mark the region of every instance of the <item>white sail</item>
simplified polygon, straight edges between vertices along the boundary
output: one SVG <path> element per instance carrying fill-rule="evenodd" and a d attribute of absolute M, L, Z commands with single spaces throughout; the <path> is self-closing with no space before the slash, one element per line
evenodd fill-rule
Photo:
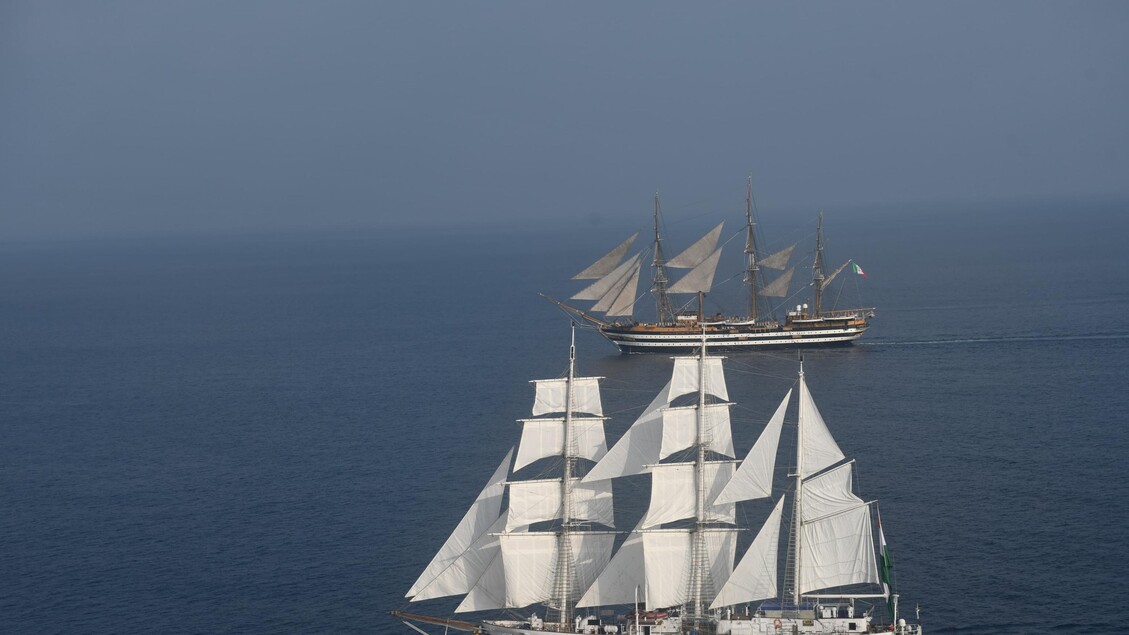
<path fill-rule="evenodd" d="M 489 588 L 489 580 L 482 582 L 488 569 L 500 553 L 497 534 L 503 531 L 505 526 L 505 516 L 499 516 L 493 524 L 464 551 L 456 561 L 446 568 L 428 584 L 420 589 L 415 596 L 411 598 L 412 602 L 447 596 L 471 593 L 475 587 L 481 585 L 484 592 Z M 496 594 L 497 602 L 502 602 L 502 594 Z"/>
<path fill-rule="evenodd" d="M 672 294 L 687 293 L 709 292 L 712 287 L 712 283 L 721 254 L 721 248 L 720 247 L 683 277 L 668 288 L 667 292 Z"/>
<path fill-rule="evenodd" d="M 756 263 L 761 267 L 782 270 L 786 267 L 796 245 L 794 244 L 760 260 Z"/>
<path fill-rule="evenodd" d="M 506 531 L 544 521 L 562 518 L 561 480 L 555 479 L 509 482 L 509 507 L 506 525 Z M 578 479 L 571 479 L 571 504 L 570 516 L 575 520 L 589 521 L 612 526 L 614 517 L 611 484 L 607 480 L 581 485 Z"/>
<path fill-rule="evenodd" d="M 492 556 L 483 574 L 476 582 L 456 609 L 455 613 L 500 609 L 506 607 L 505 600 L 506 587 L 499 535 L 493 535 L 491 544 Z"/>
<path fill-rule="evenodd" d="M 575 300 L 599 300 L 609 293 L 615 286 L 624 284 L 633 268 L 640 262 L 641 254 L 638 254 L 617 266 L 614 270 L 571 297 Z"/>
<path fill-rule="evenodd" d="M 591 483 L 596 481 L 644 473 L 647 466 L 658 462 L 662 443 L 662 409 L 669 403 L 671 386 L 669 382 L 659 393 L 627 431 L 583 479 L 583 483 Z"/>
<path fill-rule="evenodd" d="M 605 315 L 609 317 L 623 317 L 632 315 L 641 271 L 641 264 L 637 263 L 626 283 L 618 292 L 615 299 L 607 310 L 601 309 L 605 311 Z"/>
<path fill-rule="evenodd" d="M 672 401 L 680 396 L 699 392 L 699 357 L 676 357 L 675 361 L 670 386 L 669 400 Z M 707 357 L 705 361 L 704 376 L 705 392 L 722 400 L 728 400 L 728 396 L 721 357 Z"/>
<path fill-rule="evenodd" d="M 405 596 L 412 597 L 431 582 L 458 559 L 474 542 L 488 530 L 498 517 L 500 513 L 506 477 L 513 454 L 512 448 L 507 454 L 486 485 L 447 540 Z"/>
<path fill-rule="evenodd" d="M 689 528 L 643 532 L 647 609 L 676 606 L 690 601 L 688 583 L 692 566 L 692 532 Z M 709 581 L 703 585 L 703 590 L 719 589 L 732 574 L 735 555 L 737 528 L 707 529 L 705 536 Z M 703 599 L 708 602 L 713 599 L 707 595 Z"/>
<path fill-rule="evenodd" d="M 695 268 L 714 252 L 724 223 L 721 223 L 689 247 L 665 263 L 667 267 L 676 268 Z"/>
<path fill-rule="evenodd" d="M 562 413 L 567 410 L 566 399 L 568 379 L 552 379 L 550 380 L 533 380 L 536 387 L 535 401 L 532 412 L 534 416 L 538 416 L 551 413 Z M 573 378 L 572 387 L 572 411 L 591 414 L 599 416 L 603 415 L 600 396 L 598 377 L 580 378 Z"/>
<path fill-rule="evenodd" d="M 668 522 L 695 517 L 697 496 L 695 463 L 670 463 L 651 466 L 651 493 L 650 506 L 641 524 L 642 528 L 652 528 Z M 705 462 L 703 469 L 707 501 L 712 500 L 732 477 L 734 466 L 733 462 Z M 707 505 L 706 519 L 710 521 L 734 523 L 735 519 L 735 506 L 731 504 Z"/>
<path fill-rule="evenodd" d="M 553 595 L 553 585 L 558 564 L 558 535 L 553 532 L 530 532 L 501 535 L 502 564 L 505 574 L 506 606 L 512 608 L 522 607 L 549 600 Z M 585 588 L 595 580 L 597 575 L 607 564 L 610 559 L 614 537 L 613 533 L 574 533 L 569 535 L 575 576 L 579 588 Z"/>
<path fill-rule="evenodd" d="M 522 435 L 513 469 L 515 472 L 541 458 L 564 455 L 564 418 L 549 418 L 547 419 L 528 419 L 519 421 L 523 424 Z M 573 446 L 570 450 L 570 455 L 596 461 L 603 457 L 607 451 L 603 422 L 605 418 L 574 417 L 571 421 Z"/>
<path fill-rule="evenodd" d="M 792 392 L 789 390 L 755 444 L 736 471 L 733 477 L 714 501 L 715 504 L 726 503 L 770 497 L 777 453 L 781 431 L 785 414 Z"/>
<path fill-rule="evenodd" d="M 630 248 L 638 234 L 638 231 L 622 243 L 581 272 L 571 278 L 574 280 L 600 279 L 615 269 Z"/>
<path fill-rule="evenodd" d="M 778 596 L 777 568 L 782 512 L 784 501 L 783 496 L 775 506 L 772 512 L 716 597 L 710 607 L 711 609 L 772 598 Z"/>
<path fill-rule="evenodd" d="M 861 505 L 865 502 L 852 492 L 852 463 L 846 463 L 819 475 L 805 480 L 803 493 L 802 512 L 803 522 L 813 522 L 830 515 Z"/>
<path fill-rule="evenodd" d="M 803 440 L 803 477 L 814 474 L 825 468 L 838 462 L 845 458 L 826 426 L 807 388 L 805 380 L 801 374 L 800 380 L 799 405 L 799 426 Z"/>
<path fill-rule="evenodd" d="M 638 525 L 628 536 L 615 553 L 607 566 L 599 574 L 597 578 L 587 589 L 577 603 L 577 608 L 633 603 L 635 590 L 645 584 L 645 568 L 643 534 Z"/>
<path fill-rule="evenodd" d="M 802 526 L 801 539 L 800 592 L 805 593 L 817 590 L 855 584 L 875 584 L 879 582 L 877 571 L 869 507 L 863 504 L 854 508 Z"/>
<path fill-rule="evenodd" d="M 674 408 L 667 408 L 662 411 L 662 445 L 660 450 L 659 459 L 663 459 L 677 452 L 698 445 L 698 406 L 693 406 Z M 734 457 L 735 453 L 732 439 L 729 408 L 731 404 L 708 404 L 702 411 L 702 435 L 710 450 L 725 456 Z"/>
<path fill-rule="evenodd" d="M 794 267 L 786 271 L 772 282 L 764 287 L 759 293 L 762 297 L 786 297 L 788 293 L 790 282 L 795 270 Z"/>

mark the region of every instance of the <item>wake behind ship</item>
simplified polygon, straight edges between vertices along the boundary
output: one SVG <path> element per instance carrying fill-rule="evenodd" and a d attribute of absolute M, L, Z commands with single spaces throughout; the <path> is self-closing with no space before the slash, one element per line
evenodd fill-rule
<path fill-rule="evenodd" d="M 704 331 L 710 349 L 728 351 L 765 347 L 826 346 L 849 344 L 863 335 L 875 313 L 873 308 L 825 309 L 824 293 L 835 278 L 849 266 L 855 274 L 866 275 L 851 259 L 825 276 L 821 211 L 817 230 L 815 256 L 812 266 L 812 302 L 789 305 L 782 321 L 776 318 L 776 308 L 767 306 L 772 298 L 788 298 L 795 267 L 787 268 L 795 245 L 762 258 L 758 246 L 751 178 L 746 196 L 746 234 L 744 282 L 749 294 L 748 314 L 742 316 L 704 315 L 703 298 L 711 289 L 722 251 L 719 242 L 723 225 L 719 225 L 674 258 L 664 259 L 660 222 L 659 200 L 655 199 L 651 294 L 655 300 L 657 318 L 653 323 L 634 320 L 644 253 L 640 252 L 624 260 L 638 234 L 632 236 L 572 279 L 595 281 L 570 299 L 596 302 L 586 311 L 545 296 L 552 302 L 594 325 L 598 331 L 625 353 L 682 352 L 696 349 Z M 697 295 L 697 311 L 677 310 L 670 296 Z M 670 285 L 667 269 L 690 269 L 682 278 Z M 783 270 L 773 281 L 765 283 L 764 270 Z"/>

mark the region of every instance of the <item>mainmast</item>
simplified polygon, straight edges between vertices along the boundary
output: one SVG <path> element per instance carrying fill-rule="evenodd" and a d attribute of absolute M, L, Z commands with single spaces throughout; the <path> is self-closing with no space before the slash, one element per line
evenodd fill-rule
<path fill-rule="evenodd" d="M 792 542 L 794 550 L 792 561 L 793 571 L 793 605 L 798 608 L 800 604 L 801 574 L 801 534 L 803 487 L 803 468 L 804 422 L 798 419 L 797 424 L 796 485 L 793 503 Z M 801 399 L 803 394 L 804 375 L 803 368 L 803 359 L 801 355 L 799 376 Z"/>
<path fill-rule="evenodd" d="M 559 613 L 559 622 L 566 625 L 571 624 L 576 600 L 573 596 L 574 576 L 570 533 L 572 529 L 571 505 L 571 480 L 576 458 L 571 451 L 572 445 L 573 387 L 575 369 L 575 321 L 572 326 L 565 400 L 564 439 L 562 454 L 564 466 L 561 484 L 561 526 L 558 535 L 558 548 L 557 567 L 554 594 Z"/>
<path fill-rule="evenodd" d="M 753 220 L 752 185 L 752 176 L 748 180 L 746 203 L 747 237 L 745 251 L 747 262 L 747 267 L 744 282 L 748 285 L 750 297 L 749 311 L 748 316 L 750 321 L 755 321 L 757 317 L 757 284 L 756 279 L 758 270 L 755 240 L 755 224 Z"/>
<path fill-rule="evenodd" d="M 701 617 L 704 613 L 705 580 L 709 573 L 709 559 L 706 546 L 707 500 L 707 482 L 705 470 L 706 450 L 709 443 L 704 419 L 706 402 L 706 334 L 703 326 L 698 368 L 698 399 L 696 417 L 696 449 L 695 472 L 696 497 L 695 508 L 695 527 L 692 537 L 691 551 L 690 598 L 693 617 Z"/>
<path fill-rule="evenodd" d="M 814 297 L 812 317 L 819 317 L 821 313 L 822 296 L 825 279 L 823 272 L 823 241 L 822 234 L 823 210 L 821 209 L 819 213 L 815 259 L 813 265 L 813 277 Z"/>
<path fill-rule="evenodd" d="M 656 299 L 656 321 L 660 323 L 667 321 L 673 321 L 673 310 L 666 291 L 667 281 L 664 268 L 665 262 L 661 246 L 660 225 L 660 209 L 658 192 L 656 193 L 654 211 L 654 237 L 653 282 L 651 291 Z"/>

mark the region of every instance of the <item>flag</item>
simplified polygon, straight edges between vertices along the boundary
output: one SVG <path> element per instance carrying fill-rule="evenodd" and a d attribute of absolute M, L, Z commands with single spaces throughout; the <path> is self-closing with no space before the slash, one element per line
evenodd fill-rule
<path fill-rule="evenodd" d="M 852 269 L 855 274 L 863 276 L 865 278 L 867 278 L 867 275 L 863 269 L 856 263 L 852 261 Z"/>
<path fill-rule="evenodd" d="M 885 595 L 887 596 L 887 605 L 892 620 L 893 618 L 893 605 L 889 600 L 890 594 L 892 561 L 890 553 L 885 539 L 881 521 L 880 512 L 877 513 L 880 543 L 880 578 L 882 582 Z"/>

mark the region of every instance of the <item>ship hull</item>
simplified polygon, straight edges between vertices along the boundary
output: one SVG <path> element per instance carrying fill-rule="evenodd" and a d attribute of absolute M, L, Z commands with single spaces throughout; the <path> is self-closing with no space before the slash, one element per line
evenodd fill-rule
<path fill-rule="evenodd" d="M 869 327 L 867 320 L 844 320 L 811 321 L 768 326 L 762 325 L 738 325 L 704 326 L 704 336 L 711 351 L 737 351 L 763 348 L 848 346 L 862 336 Z M 668 326 L 645 324 L 621 325 L 598 325 L 598 331 L 625 353 L 668 353 L 689 352 L 700 348 L 703 335 L 703 327 L 698 325 Z"/>

